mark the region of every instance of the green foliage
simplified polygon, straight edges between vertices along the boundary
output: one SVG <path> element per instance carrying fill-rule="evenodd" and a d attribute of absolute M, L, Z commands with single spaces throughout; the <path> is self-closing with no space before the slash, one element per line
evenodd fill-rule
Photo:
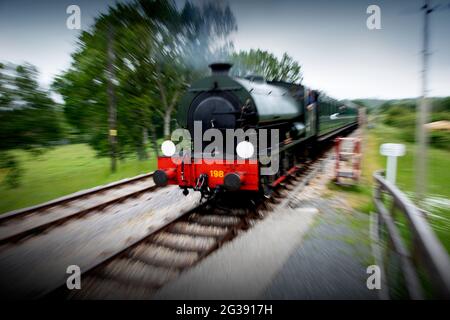
<path fill-rule="evenodd" d="M 264 76 L 267 80 L 274 81 L 301 82 L 302 78 L 300 64 L 286 53 L 285 52 L 280 60 L 274 54 L 258 49 L 256 50 L 252 49 L 249 51 L 240 51 L 239 53 L 235 53 L 231 56 L 231 60 L 233 63 L 233 72 L 235 76 L 260 75 Z"/>
<path fill-rule="evenodd" d="M 380 107 L 383 115 L 383 123 L 389 126 L 400 129 L 396 133 L 398 138 L 406 142 L 415 142 L 416 114 L 416 107 L 417 103 L 412 101 L 393 101 L 391 102 L 387 102 Z M 430 116 L 430 121 L 449 120 L 450 118 L 450 105 L 450 98 L 438 98 L 432 100 L 432 112 Z M 431 146 L 438 148 L 450 150 L 450 132 L 446 131 L 429 131 L 429 142 Z"/>
<path fill-rule="evenodd" d="M 56 106 L 50 98 L 49 93 L 39 88 L 37 81 L 38 73 L 35 67 L 29 64 L 19 65 L 7 64 L 0 64 L 0 168 L 6 168 L 8 173 L 5 182 L 9 187 L 16 188 L 20 183 L 20 179 L 22 171 L 19 161 L 8 151 L 14 149 L 21 148 L 29 150 L 35 150 L 40 147 L 50 145 L 61 138 L 61 130 L 57 114 Z"/>
<path fill-rule="evenodd" d="M 119 153 L 122 157 L 130 153 L 144 154 L 146 139 L 149 130 L 160 135 L 163 130 L 166 135 L 170 130 L 171 118 L 181 93 L 194 78 L 205 74 L 208 59 L 212 59 L 214 53 L 227 51 L 229 43 L 225 42 L 229 33 L 236 29 L 235 20 L 229 8 L 212 3 L 199 7 L 187 2 L 182 10 L 178 11 L 172 2 L 163 0 L 147 1 L 141 0 L 124 4 L 119 3 L 109 9 L 108 13 L 98 17 L 90 30 L 82 33 L 79 38 L 77 50 L 72 55 L 73 61 L 71 67 L 54 80 L 53 88 L 64 97 L 64 111 L 69 123 L 87 138 L 87 142 L 96 150 L 98 155 L 105 156 L 109 154 L 108 133 L 108 108 L 111 97 L 107 95 L 108 82 L 113 83 L 113 97 L 117 107 L 117 124 Z M 111 46 L 114 54 L 114 74 L 108 73 L 108 46 Z M 223 46 L 213 48 L 212 44 L 223 41 Z"/>
<path fill-rule="evenodd" d="M 434 112 L 445 112 L 450 113 L 450 97 L 446 97 L 444 98 L 440 98 L 434 99 L 432 106 Z"/>
<path fill-rule="evenodd" d="M 29 149 L 38 146 L 48 145 L 60 138 L 60 128 L 57 120 L 55 106 L 48 93 L 40 88 L 37 83 L 37 70 L 29 64 L 23 65 L 0 65 L 0 137 L 0 151 L 16 148 L 22 148 Z"/>
<path fill-rule="evenodd" d="M 354 99 L 356 100 L 352 100 L 351 102 L 359 106 L 366 108 L 368 113 L 370 113 L 371 108 L 369 108 L 369 106 L 367 102 L 361 99 Z"/>
<path fill-rule="evenodd" d="M 444 200 L 450 198 L 450 190 L 447 183 L 450 179 L 450 172 L 448 168 L 450 165 L 450 150 L 431 146 L 428 150 L 428 156 L 427 181 L 425 182 L 427 186 L 427 199 L 426 204 L 430 200 L 436 199 L 439 201 L 429 202 L 436 207 L 432 208 L 427 205 L 423 206 L 432 213 L 429 221 L 431 226 L 448 251 L 450 252 L 450 234 L 448 231 L 448 221 L 450 218 L 450 211 Z M 373 172 L 386 166 L 386 158 L 379 153 L 378 151 L 381 144 L 391 142 L 404 142 L 400 137 L 401 128 L 388 127 L 384 125 L 380 125 L 368 132 L 368 139 L 366 143 L 366 151 L 364 155 L 362 168 L 370 178 L 368 186 L 372 187 L 372 180 L 371 176 Z M 398 158 L 397 185 L 403 192 L 407 192 L 412 196 L 415 189 L 415 159 L 416 145 L 411 143 L 406 143 L 406 152 L 404 156 Z"/>
<path fill-rule="evenodd" d="M 429 134 L 430 143 L 432 146 L 450 151 L 450 132 L 448 131 L 431 131 Z"/>
<path fill-rule="evenodd" d="M 16 158 L 12 155 L 8 153 L 2 152 L 4 153 L 0 153 L 0 168 L 6 169 L 9 171 L 8 172 L 5 178 L 5 184 L 10 188 L 17 188 L 20 184 L 20 178 L 22 174 L 23 171 Z"/>
<path fill-rule="evenodd" d="M 445 120 L 450 121 L 450 111 L 445 111 L 441 112 L 437 111 L 439 112 L 433 112 L 430 116 L 431 119 L 429 120 L 432 122 L 443 120 Z"/>

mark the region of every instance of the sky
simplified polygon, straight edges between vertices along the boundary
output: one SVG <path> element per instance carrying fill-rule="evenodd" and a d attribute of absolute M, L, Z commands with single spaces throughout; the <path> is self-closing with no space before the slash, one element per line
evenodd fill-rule
<path fill-rule="evenodd" d="M 421 94 L 420 72 L 421 66 L 422 26 L 423 18 L 419 10 L 424 0 L 337 0 L 333 1 L 325 0 L 302 1 L 298 0 L 228 0 L 229 4 L 236 18 L 238 29 L 232 36 L 236 50 L 261 49 L 267 50 L 279 56 L 286 52 L 302 64 L 304 84 L 323 91 L 336 98 L 381 98 L 385 99 L 415 97 Z M 41 73 L 40 80 L 42 86 L 48 87 L 54 76 L 70 66 L 71 60 L 70 54 L 74 51 L 79 31 L 66 28 L 66 8 L 71 4 L 77 4 L 81 10 L 81 28 L 87 30 L 95 17 L 116 1 L 100 0 L 42 0 L 38 1 L 24 0 L 0 0 L 0 61 L 19 63 L 26 61 L 35 65 Z M 431 34 L 430 43 L 429 96 L 450 96 L 450 9 L 432 12 L 430 27 Z M 369 30 L 365 24 L 370 14 L 366 13 L 368 5 L 379 5 L 381 12 L 381 30 Z M 450 0 L 433 0 L 433 4 L 448 4 Z M 185 0 L 176 0 L 177 6 L 182 6 Z"/>

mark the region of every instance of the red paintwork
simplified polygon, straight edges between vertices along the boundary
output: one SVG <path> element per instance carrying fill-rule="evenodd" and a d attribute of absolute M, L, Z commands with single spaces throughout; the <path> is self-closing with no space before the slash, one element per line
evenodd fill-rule
<path fill-rule="evenodd" d="M 169 179 L 168 184 L 177 185 L 184 187 L 195 187 L 196 181 L 201 174 L 208 174 L 208 186 L 211 188 L 215 188 L 216 186 L 223 185 L 225 174 L 234 172 L 242 176 L 242 185 L 240 189 L 241 190 L 259 191 L 259 170 L 258 163 L 254 161 L 253 162 L 247 161 L 241 164 L 236 161 L 230 164 L 226 163 L 207 163 L 202 159 L 191 160 L 191 163 L 184 163 L 184 171 L 182 170 L 183 164 L 178 164 L 173 162 L 171 157 L 158 157 L 158 169 L 166 171 Z M 223 171 L 223 177 L 215 177 L 211 175 L 211 170 Z M 175 169 L 176 175 L 172 174 L 172 169 Z"/>
<path fill-rule="evenodd" d="M 335 144 L 335 159 L 336 157 L 335 164 L 335 181 L 339 182 L 340 163 L 341 159 L 341 147 L 343 141 L 346 140 L 353 142 L 352 160 L 351 159 L 352 165 L 352 179 L 357 181 L 360 177 L 361 171 L 361 139 L 359 138 L 350 137 L 350 138 L 339 137 L 334 140 Z"/>
<path fill-rule="evenodd" d="M 292 175 L 297 172 L 300 168 L 301 167 L 295 166 L 288 170 L 286 174 L 281 176 L 272 183 L 271 186 L 274 187 L 278 185 L 282 182 L 288 177 L 291 175 Z"/>

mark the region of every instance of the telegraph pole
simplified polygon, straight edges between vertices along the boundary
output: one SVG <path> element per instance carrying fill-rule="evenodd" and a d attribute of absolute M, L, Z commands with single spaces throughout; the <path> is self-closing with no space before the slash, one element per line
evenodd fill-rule
<path fill-rule="evenodd" d="M 416 152 L 416 196 L 418 201 L 422 200 L 426 193 L 427 177 L 427 152 L 428 134 L 425 125 L 428 121 L 429 107 L 429 102 L 427 98 L 428 89 L 427 86 L 427 78 L 429 51 L 429 16 L 433 9 L 430 4 L 430 0 L 425 0 L 424 6 L 422 8 L 424 15 L 423 38 L 422 63 L 422 93 L 417 110 L 416 138 L 417 143 Z"/>
<path fill-rule="evenodd" d="M 113 82 L 115 77 L 114 66 L 114 60 L 115 58 L 113 49 L 114 33 L 112 24 L 108 24 L 107 37 L 108 35 L 107 54 L 107 87 L 108 109 L 108 118 L 109 132 L 108 132 L 110 148 L 111 168 L 112 173 L 116 171 L 117 147 L 117 112 L 114 89 L 114 84 Z"/>

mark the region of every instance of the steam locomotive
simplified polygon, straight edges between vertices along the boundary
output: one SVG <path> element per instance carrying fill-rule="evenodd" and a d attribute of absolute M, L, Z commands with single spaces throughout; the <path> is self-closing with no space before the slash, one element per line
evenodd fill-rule
<path fill-rule="evenodd" d="M 317 147 L 321 143 L 358 126 L 358 109 L 356 105 L 344 104 L 299 84 L 276 81 L 266 81 L 262 76 L 231 77 L 228 72 L 233 65 L 226 63 L 217 63 L 209 65 L 213 74 L 192 84 L 182 98 L 178 110 L 178 122 L 184 134 L 172 135 L 172 140 L 165 141 L 162 145 L 163 156 L 158 158 L 158 169 L 154 174 L 154 181 L 157 186 L 178 185 L 186 196 L 190 189 L 199 191 L 206 197 L 223 192 L 257 192 L 268 194 L 287 177 L 295 172 Z"/>

